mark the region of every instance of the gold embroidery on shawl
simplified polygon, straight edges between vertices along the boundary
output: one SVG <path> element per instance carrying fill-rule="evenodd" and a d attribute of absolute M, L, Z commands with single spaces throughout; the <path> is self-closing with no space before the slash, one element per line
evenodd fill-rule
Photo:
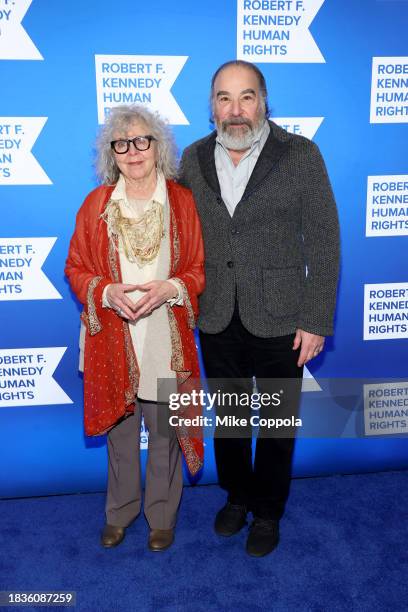
<path fill-rule="evenodd" d="M 127 361 L 130 384 L 130 388 L 126 389 L 125 392 L 126 405 L 127 405 L 135 401 L 139 385 L 140 373 L 136 357 L 133 348 L 128 323 L 123 320 L 123 325 L 125 345 L 126 361 Z"/>
<path fill-rule="evenodd" d="M 170 212 L 172 232 L 173 246 L 173 252 L 172 271 L 172 275 L 174 274 L 178 267 L 180 256 L 180 249 L 179 236 L 174 212 L 171 206 L 170 208 Z"/>
<path fill-rule="evenodd" d="M 177 383 L 180 384 L 184 383 L 191 375 L 192 372 L 190 371 L 178 371 L 180 372 L 176 372 L 176 375 Z"/>
<path fill-rule="evenodd" d="M 120 282 L 120 279 L 118 263 L 118 256 L 113 237 L 109 241 L 109 251 L 108 255 L 109 259 L 109 265 L 111 272 L 112 277 L 115 282 Z"/>
<path fill-rule="evenodd" d="M 169 322 L 171 342 L 172 351 L 171 368 L 175 371 L 178 384 L 184 383 L 191 376 L 191 371 L 186 371 L 184 365 L 184 360 L 180 335 L 176 319 L 172 308 L 167 303 L 167 309 Z M 171 272 L 169 276 L 173 276 L 179 264 L 180 256 L 180 246 L 178 230 L 174 212 L 170 202 L 170 217 L 172 244 L 172 251 Z M 185 285 L 181 280 L 183 296 L 184 298 Z M 190 300 L 186 291 L 187 298 L 186 303 Z"/>
<path fill-rule="evenodd" d="M 178 438 L 184 454 L 188 468 L 191 474 L 194 475 L 200 470 L 203 465 L 193 447 L 192 443 L 184 427 L 180 427 L 177 432 Z"/>
<path fill-rule="evenodd" d="M 171 368 L 178 373 L 183 371 L 184 367 L 184 363 L 181 340 L 177 324 L 174 313 L 171 307 L 167 303 L 167 310 L 169 322 L 171 343 L 172 351 L 171 364 Z"/>
<path fill-rule="evenodd" d="M 191 371 L 185 370 L 181 339 L 176 318 L 172 308 L 167 303 L 167 309 L 169 322 L 172 352 L 171 364 L 171 368 L 175 371 L 178 385 L 183 384 L 191 375 Z M 202 468 L 203 464 L 200 460 L 195 450 L 185 427 L 177 427 L 177 436 L 181 447 L 190 473 L 194 475 Z M 174 212 L 170 204 L 170 218 L 172 241 L 172 255 L 171 276 L 173 276 L 178 267 L 180 258 L 180 246 L 178 230 Z M 181 284 L 182 290 L 188 314 L 189 327 L 191 320 L 194 321 L 194 317 L 189 296 L 183 280 L 177 279 Z M 194 328 L 194 322 L 192 328 Z"/>
<path fill-rule="evenodd" d="M 187 310 L 188 321 L 188 325 L 190 329 L 194 330 L 196 321 L 188 292 L 187 288 L 184 282 L 178 277 L 174 277 L 174 281 L 175 280 L 179 282 L 182 288 L 183 302 Z"/>
<path fill-rule="evenodd" d="M 103 276 L 96 276 L 90 281 L 87 292 L 87 311 L 88 309 L 87 320 L 88 328 L 90 335 L 94 335 L 101 331 L 102 326 L 99 320 L 96 312 L 96 308 L 94 300 L 94 290 L 101 280 Z"/>
<path fill-rule="evenodd" d="M 125 403 L 128 405 L 135 401 L 136 395 L 138 390 L 140 375 L 139 367 L 137 361 L 134 351 L 131 339 L 128 323 L 123 320 L 123 326 L 126 360 L 128 370 L 130 383 L 130 387 L 125 389 Z M 109 265 L 112 277 L 115 282 L 121 282 L 118 261 L 119 255 L 114 242 L 115 238 L 111 237 L 109 241 Z"/>

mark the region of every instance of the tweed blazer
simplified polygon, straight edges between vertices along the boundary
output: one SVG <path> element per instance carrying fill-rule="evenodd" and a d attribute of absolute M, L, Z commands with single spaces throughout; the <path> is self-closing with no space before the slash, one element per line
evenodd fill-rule
<path fill-rule="evenodd" d="M 197 326 L 206 333 L 219 333 L 229 326 L 237 299 L 241 321 L 248 331 L 259 337 L 274 337 L 294 333 L 297 328 L 324 336 L 332 334 L 339 266 L 339 232 L 337 210 L 324 162 L 316 144 L 301 136 L 289 134 L 270 120 L 270 133 L 247 184 L 244 194 L 231 217 L 222 199 L 214 158 L 216 132 L 190 145 L 182 155 L 179 182 L 192 190 L 201 220 L 205 247 L 206 288 L 200 298 L 200 314 Z"/>

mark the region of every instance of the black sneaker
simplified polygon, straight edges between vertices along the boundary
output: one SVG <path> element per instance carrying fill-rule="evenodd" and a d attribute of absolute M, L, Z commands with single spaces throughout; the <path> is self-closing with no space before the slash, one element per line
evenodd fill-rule
<path fill-rule="evenodd" d="M 250 528 L 246 546 L 246 552 L 250 555 L 256 557 L 262 557 L 272 552 L 277 547 L 279 540 L 279 520 L 268 520 L 255 517 L 253 522 Z"/>
<path fill-rule="evenodd" d="M 217 513 L 214 525 L 215 532 L 219 535 L 227 537 L 231 536 L 239 532 L 246 523 L 247 510 L 246 506 L 228 503 Z"/>

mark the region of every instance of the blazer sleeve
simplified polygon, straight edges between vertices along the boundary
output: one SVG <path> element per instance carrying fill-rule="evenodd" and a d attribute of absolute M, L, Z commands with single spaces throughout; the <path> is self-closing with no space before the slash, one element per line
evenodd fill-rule
<path fill-rule="evenodd" d="M 193 188 L 192 187 L 188 175 L 188 156 L 191 155 L 190 151 L 192 147 L 187 147 L 183 152 L 180 162 L 179 170 L 177 180 L 179 184 L 189 189 Z"/>
<path fill-rule="evenodd" d="M 310 148 L 304 156 L 301 173 L 302 187 L 302 202 L 301 225 L 302 230 L 304 258 L 307 269 L 307 274 L 304 285 L 300 313 L 297 327 L 309 332 L 324 336 L 333 335 L 333 323 L 339 270 L 340 248 L 339 223 L 336 205 L 325 164 L 318 148 L 314 143 L 310 143 Z"/>

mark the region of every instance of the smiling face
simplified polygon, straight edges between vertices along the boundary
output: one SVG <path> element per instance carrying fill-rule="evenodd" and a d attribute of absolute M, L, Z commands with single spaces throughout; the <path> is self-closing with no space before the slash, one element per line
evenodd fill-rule
<path fill-rule="evenodd" d="M 265 104 L 259 88 L 258 78 L 253 70 L 240 66 L 228 66 L 217 75 L 214 84 L 212 101 L 214 118 L 219 136 L 226 147 L 237 151 L 249 149 L 258 131 L 263 124 L 265 115 Z"/>
<path fill-rule="evenodd" d="M 123 154 L 113 153 L 117 165 L 120 171 L 129 182 L 139 181 L 143 182 L 155 178 L 156 174 L 157 150 L 157 142 L 152 140 L 150 144 L 150 148 L 144 151 L 138 151 L 131 142 L 128 152 Z M 124 139 L 132 139 L 138 136 L 145 136 L 149 134 L 148 129 L 144 123 L 140 122 L 134 122 L 129 127 L 127 131 L 114 133 L 113 140 Z"/>

